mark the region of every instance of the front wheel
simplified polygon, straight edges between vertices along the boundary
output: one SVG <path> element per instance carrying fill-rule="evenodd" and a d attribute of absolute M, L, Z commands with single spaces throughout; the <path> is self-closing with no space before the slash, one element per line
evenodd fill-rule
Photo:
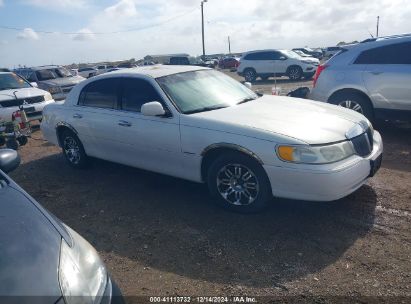
<path fill-rule="evenodd" d="M 211 194 L 219 205 L 229 210 L 241 213 L 252 213 L 260 211 L 266 207 L 268 202 L 271 197 L 271 187 L 267 176 L 262 166 L 257 161 L 250 157 L 240 153 L 233 152 L 219 157 L 213 162 L 208 171 L 208 186 Z"/>
<path fill-rule="evenodd" d="M 288 76 L 290 80 L 294 80 L 296 81 L 301 80 L 301 79 L 303 76 L 303 71 L 301 67 L 297 66 L 292 66 L 287 69 L 287 76 Z"/>
<path fill-rule="evenodd" d="M 62 148 L 63 153 L 66 159 L 71 166 L 77 168 L 82 168 L 86 167 L 88 162 L 88 158 L 86 154 L 83 146 L 81 142 L 75 133 L 67 130 L 63 133 L 61 138 Z"/>

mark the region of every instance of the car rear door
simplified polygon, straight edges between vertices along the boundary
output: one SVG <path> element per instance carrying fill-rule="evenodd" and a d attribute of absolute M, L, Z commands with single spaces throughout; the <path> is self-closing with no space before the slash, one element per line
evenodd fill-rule
<path fill-rule="evenodd" d="M 74 108 L 70 114 L 67 122 L 75 128 L 79 136 L 88 155 L 104 159 L 115 161 L 115 156 L 120 146 L 116 138 L 116 130 L 114 122 L 116 121 L 116 110 L 118 106 L 120 78 L 109 78 L 95 81 L 85 86 L 80 94 L 78 105 Z"/>
<path fill-rule="evenodd" d="M 376 108 L 382 108 L 396 110 L 411 110 L 411 42 L 403 42 L 379 47 L 367 50 L 361 53 L 355 63 L 360 63 L 367 64 L 363 75 L 365 85 Z"/>

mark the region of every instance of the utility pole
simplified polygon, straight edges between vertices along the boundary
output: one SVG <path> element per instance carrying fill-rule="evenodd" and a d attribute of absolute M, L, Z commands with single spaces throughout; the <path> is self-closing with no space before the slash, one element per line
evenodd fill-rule
<path fill-rule="evenodd" d="M 202 0 L 201 3 L 201 7 L 202 23 L 202 40 L 203 56 L 203 60 L 205 60 L 205 46 L 204 29 L 204 3 L 208 1 L 209 0 Z"/>
<path fill-rule="evenodd" d="M 229 54 L 231 54 L 231 45 L 230 36 L 228 36 L 228 42 Z"/>
<path fill-rule="evenodd" d="M 377 16 L 377 25 L 376 36 L 378 39 L 379 35 L 379 28 L 380 16 Z"/>

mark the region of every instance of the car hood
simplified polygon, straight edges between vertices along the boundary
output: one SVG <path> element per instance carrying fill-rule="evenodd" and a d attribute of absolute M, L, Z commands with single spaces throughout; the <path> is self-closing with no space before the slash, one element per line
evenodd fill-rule
<path fill-rule="evenodd" d="M 47 296 L 47 302 L 54 303 L 61 297 L 61 292 L 58 281 L 58 271 L 60 248 L 62 237 L 56 229 L 37 207 L 18 189 L 0 180 L 0 206 L 1 210 L 0 215 L 0 246 L 1 250 L 0 265 L 0 296 Z"/>
<path fill-rule="evenodd" d="M 85 78 L 80 76 L 74 76 L 72 77 L 60 78 L 52 79 L 44 81 L 40 81 L 41 84 L 48 86 L 69 86 L 73 85 L 73 86 L 79 83 L 84 80 L 85 80 Z"/>
<path fill-rule="evenodd" d="M 269 133 L 273 135 L 281 135 L 276 137 L 270 136 L 274 140 L 280 140 L 278 139 L 285 136 L 309 144 L 323 144 L 341 141 L 346 139 L 345 133 L 357 124 L 363 125 L 367 120 L 364 116 L 354 111 L 328 104 L 314 101 L 281 96 L 275 96 L 265 95 L 257 100 L 234 106 L 217 110 L 188 115 L 182 120 L 184 124 L 210 129 L 241 134 L 245 129 L 249 130 L 260 131 L 261 135 Z M 253 136 L 258 137 L 255 131 Z M 267 139 L 266 134 L 262 138 Z"/>
<path fill-rule="evenodd" d="M 8 90 L 4 90 L 0 91 L 0 102 L 3 101 L 8 100 L 15 99 L 15 97 L 13 93 L 16 92 L 16 94 L 17 98 L 22 99 L 32 97 L 40 96 L 44 96 L 47 92 L 43 90 L 36 88 L 33 87 L 31 88 L 14 89 Z"/>

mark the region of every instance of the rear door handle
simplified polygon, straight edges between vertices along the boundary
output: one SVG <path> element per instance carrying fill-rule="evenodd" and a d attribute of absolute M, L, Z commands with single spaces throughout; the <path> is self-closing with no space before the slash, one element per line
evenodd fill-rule
<path fill-rule="evenodd" d="M 132 125 L 131 123 L 126 121 L 120 120 L 118 123 L 118 125 L 125 127 L 131 127 Z"/>
<path fill-rule="evenodd" d="M 83 117 L 81 114 L 75 114 L 74 113 L 73 118 L 80 119 Z"/>

